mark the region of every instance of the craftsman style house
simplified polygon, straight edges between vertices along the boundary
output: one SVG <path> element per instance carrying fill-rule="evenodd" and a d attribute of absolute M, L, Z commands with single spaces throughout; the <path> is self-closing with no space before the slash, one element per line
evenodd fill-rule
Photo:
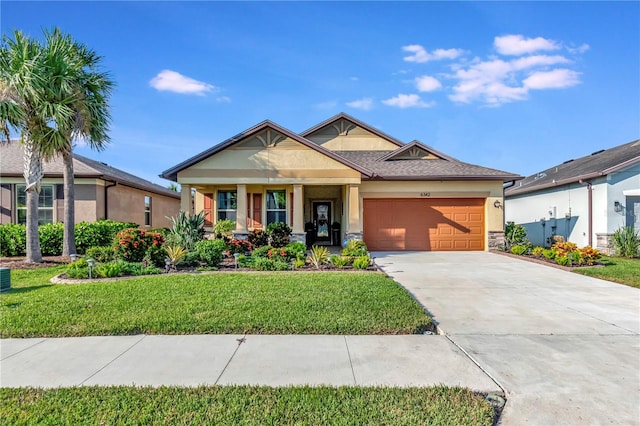
<path fill-rule="evenodd" d="M 187 212 L 192 210 L 192 190 L 196 190 L 194 210 L 206 212 L 209 227 L 222 218 L 236 221 L 235 235 L 243 239 L 251 230 L 264 227 L 273 222 L 285 222 L 293 229 L 293 239 L 304 241 L 310 237 L 317 244 L 339 244 L 345 238 L 364 239 L 371 250 L 486 250 L 503 242 L 503 183 L 521 179 L 519 175 L 461 162 L 417 141 L 406 144 L 346 114 L 341 113 L 299 134 L 269 121 L 265 121 L 163 172 L 160 176 L 181 184 L 181 208 Z"/>

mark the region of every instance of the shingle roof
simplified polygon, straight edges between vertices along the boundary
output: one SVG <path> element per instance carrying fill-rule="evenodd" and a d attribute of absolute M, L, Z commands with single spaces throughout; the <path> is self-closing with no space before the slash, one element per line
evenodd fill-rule
<path fill-rule="evenodd" d="M 563 163 L 527 177 L 514 186 L 505 191 L 506 196 L 526 193 L 557 186 L 603 176 L 633 164 L 640 163 L 640 139 L 628 143 L 604 150 L 597 151 L 589 155 L 572 160 L 568 160 Z"/>
<path fill-rule="evenodd" d="M 176 192 L 101 162 L 93 160 L 75 153 L 73 154 L 74 176 L 77 178 L 97 178 L 115 182 L 154 193 L 180 199 L 180 195 Z M 15 140 L 10 142 L 0 144 L 0 176 L 10 177 L 19 177 L 23 176 L 23 149 L 21 144 Z M 58 156 L 44 163 L 45 177 L 62 177 L 64 168 L 62 158 Z"/>
<path fill-rule="evenodd" d="M 384 160 L 394 151 L 335 151 L 338 155 L 363 166 L 375 173 L 374 178 L 379 178 L 393 180 L 500 180 L 504 181 L 517 180 L 522 177 L 511 173 L 471 164 L 451 159 Z"/>

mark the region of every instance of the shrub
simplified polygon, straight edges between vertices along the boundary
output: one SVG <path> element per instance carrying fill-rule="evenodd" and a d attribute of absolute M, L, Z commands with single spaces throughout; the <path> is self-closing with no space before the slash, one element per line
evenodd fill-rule
<path fill-rule="evenodd" d="M 253 266 L 254 269 L 260 271 L 282 271 L 290 269 L 289 263 L 279 260 L 274 260 L 266 258 L 259 257 L 254 259 Z"/>
<path fill-rule="evenodd" d="M 111 245 L 117 234 L 119 232 L 125 229 L 136 228 L 139 226 L 134 223 L 119 222 L 103 219 L 92 223 L 86 222 L 81 222 L 75 225 L 75 238 L 76 250 L 78 254 L 85 254 L 88 248 L 96 246 L 107 246 Z"/>
<path fill-rule="evenodd" d="M 0 225 L 0 255 L 5 256 L 23 256 L 26 252 L 26 226 L 21 224 L 8 224 L 4 225 Z"/>
<path fill-rule="evenodd" d="M 556 252 L 552 249 L 543 249 L 543 253 L 542 253 L 545 258 L 552 260 L 554 260 L 556 256 Z"/>
<path fill-rule="evenodd" d="M 229 240 L 233 238 L 233 232 L 236 227 L 236 222 L 230 220 L 224 219 L 226 220 L 218 220 L 214 226 L 213 231 L 216 238 Z"/>
<path fill-rule="evenodd" d="M 89 270 L 87 261 L 83 258 L 69 264 L 65 272 L 69 278 L 76 279 L 85 279 L 89 277 Z"/>
<path fill-rule="evenodd" d="M 322 265 L 329 261 L 329 256 L 330 252 L 326 247 L 314 245 L 311 249 L 308 259 L 314 266 L 316 269 L 320 269 Z"/>
<path fill-rule="evenodd" d="M 276 223 L 272 223 L 267 226 L 267 233 L 270 239 L 270 245 L 277 248 L 283 247 L 290 243 L 290 236 L 292 232 L 291 228 L 285 223 L 281 222 Z"/>
<path fill-rule="evenodd" d="M 362 256 L 368 254 L 367 247 L 365 243 L 360 240 L 353 239 L 348 241 L 342 251 L 342 255 L 344 256 L 357 257 Z"/>
<path fill-rule="evenodd" d="M 371 262 L 369 255 L 364 255 L 356 258 L 353 262 L 353 268 L 356 269 L 367 269 L 369 266 Z"/>
<path fill-rule="evenodd" d="M 195 248 L 196 253 L 200 256 L 198 257 L 209 266 L 217 267 L 222 261 L 223 257 L 223 253 L 226 249 L 226 245 L 224 241 L 220 239 L 216 239 L 212 240 L 203 240 L 196 243 Z"/>
<path fill-rule="evenodd" d="M 510 221 L 506 223 L 505 230 L 505 246 L 506 250 L 510 250 L 512 246 L 517 245 L 526 245 L 528 242 L 526 232 L 526 228 L 522 225 Z"/>
<path fill-rule="evenodd" d="M 571 260 L 569 256 L 568 255 L 566 256 L 556 256 L 555 260 L 559 265 L 566 266 L 571 266 Z"/>
<path fill-rule="evenodd" d="M 197 267 L 201 265 L 201 261 L 199 253 L 195 251 L 190 251 L 188 252 L 187 252 L 182 260 L 179 264 L 180 266 L 187 267 Z"/>
<path fill-rule="evenodd" d="M 188 250 L 178 245 L 173 246 L 169 246 L 165 247 L 165 251 L 173 269 L 180 263 L 185 256 Z"/>
<path fill-rule="evenodd" d="M 172 241 L 180 245 L 188 250 L 192 250 L 197 242 L 204 239 L 205 229 L 204 230 L 205 218 L 205 212 L 203 211 L 197 214 L 192 214 L 190 215 L 181 210 L 176 217 L 172 217 L 168 218 L 172 224 L 170 231 L 172 237 Z"/>
<path fill-rule="evenodd" d="M 252 256 L 248 256 L 250 257 L 241 254 L 238 258 L 238 266 L 243 267 L 253 268 L 256 259 L 258 259 L 259 258 Z"/>
<path fill-rule="evenodd" d="M 532 249 L 531 254 L 536 257 L 543 257 L 545 248 L 537 246 Z"/>
<path fill-rule="evenodd" d="M 581 263 L 579 264 L 593 265 L 597 260 L 601 258 L 601 254 L 598 250 L 588 246 L 585 247 L 578 250 L 578 252 L 580 255 Z"/>
<path fill-rule="evenodd" d="M 164 263 L 164 254 L 160 255 L 159 249 L 165 241 L 161 234 L 157 233 L 148 233 L 142 230 L 130 228 L 119 232 L 116 236 L 116 243 L 114 247 L 116 258 L 128 261 L 137 262 L 142 261 L 151 247 L 150 256 L 153 260 L 156 264 L 156 258 L 159 262 Z"/>
<path fill-rule="evenodd" d="M 247 240 L 241 239 L 231 239 L 227 244 L 226 247 L 230 254 L 236 254 L 234 253 L 242 254 L 251 251 L 252 247 L 251 243 Z"/>
<path fill-rule="evenodd" d="M 333 255 L 329 257 L 329 262 L 339 269 L 343 269 L 345 266 L 349 264 L 351 258 L 344 256 Z"/>
<path fill-rule="evenodd" d="M 252 245 L 255 249 L 269 244 L 269 236 L 265 230 L 259 229 L 255 229 L 248 233 L 247 239 Z"/>
<path fill-rule="evenodd" d="M 629 226 L 619 228 L 615 231 L 612 237 L 613 245 L 616 255 L 631 258 L 640 256 L 640 231 L 635 231 L 633 227 Z"/>
<path fill-rule="evenodd" d="M 122 275 L 122 269 L 121 265 L 117 262 L 109 262 L 107 263 L 99 264 L 94 268 L 95 276 L 102 278 L 107 278 L 116 277 Z"/>
<path fill-rule="evenodd" d="M 284 248 L 271 248 L 267 253 L 267 257 L 272 260 L 284 261 L 285 263 L 288 259 L 287 254 Z"/>
<path fill-rule="evenodd" d="M 300 258 L 304 259 L 306 252 L 306 245 L 301 242 L 294 242 L 287 244 L 284 248 L 285 252 L 288 259 L 295 259 Z"/>
<path fill-rule="evenodd" d="M 529 247 L 526 245 L 515 245 L 510 248 L 511 253 L 518 255 L 523 255 L 528 252 Z"/>
<path fill-rule="evenodd" d="M 109 262 L 115 260 L 115 253 L 113 247 L 110 246 L 106 247 L 96 246 L 98 247 L 91 247 L 86 250 L 85 255 L 86 257 L 95 259 L 96 261 L 104 263 L 105 262 Z"/>
<path fill-rule="evenodd" d="M 252 257 L 257 258 L 257 257 L 268 258 L 268 255 L 269 251 L 274 247 L 266 245 L 268 246 L 263 246 L 259 248 L 254 249 L 252 252 Z"/>
<path fill-rule="evenodd" d="M 304 258 L 296 258 L 293 262 L 293 266 L 295 269 L 299 269 L 304 267 L 305 265 L 306 267 L 306 262 Z"/>
<path fill-rule="evenodd" d="M 63 246 L 63 225 L 61 221 L 56 223 L 50 223 L 41 225 L 38 227 L 38 231 L 42 255 L 47 256 L 58 256 L 62 254 Z"/>
<path fill-rule="evenodd" d="M 159 268 L 152 266 L 145 266 L 141 263 L 133 262 L 128 262 L 120 260 L 115 262 L 120 266 L 123 275 L 129 275 L 134 276 L 158 274 L 162 272 Z"/>

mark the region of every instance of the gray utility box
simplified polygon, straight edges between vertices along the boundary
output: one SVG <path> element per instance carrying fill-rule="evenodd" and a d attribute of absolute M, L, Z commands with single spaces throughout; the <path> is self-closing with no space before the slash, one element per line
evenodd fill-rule
<path fill-rule="evenodd" d="M 2 267 L 4 268 L 0 268 L 0 292 L 5 291 L 11 289 L 11 279 L 10 268 L 6 268 Z"/>

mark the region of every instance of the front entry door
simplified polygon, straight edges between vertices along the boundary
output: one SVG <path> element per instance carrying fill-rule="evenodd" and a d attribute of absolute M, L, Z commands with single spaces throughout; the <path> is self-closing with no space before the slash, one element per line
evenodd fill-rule
<path fill-rule="evenodd" d="M 313 202 L 313 216 L 315 231 L 315 242 L 331 242 L 331 202 Z"/>

